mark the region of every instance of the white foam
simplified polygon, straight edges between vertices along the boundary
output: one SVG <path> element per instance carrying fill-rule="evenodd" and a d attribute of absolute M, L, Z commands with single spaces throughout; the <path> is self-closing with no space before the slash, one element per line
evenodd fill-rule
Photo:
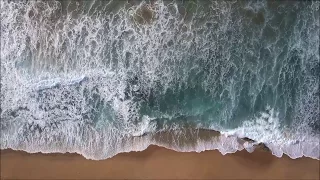
<path fill-rule="evenodd" d="M 255 142 L 248 142 L 240 143 L 238 135 L 242 137 L 238 130 L 226 131 L 219 136 L 204 140 L 198 139 L 196 144 L 188 145 L 188 144 L 180 146 L 174 142 L 163 142 L 155 141 L 152 134 L 154 131 L 154 124 L 150 123 L 150 119 L 146 118 L 139 132 L 132 133 L 129 136 L 124 133 L 110 127 L 106 128 L 100 131 L 94 129 L 86 126 L 75 126 L 71 124 L 64 124 L 59 131 L 48 131 L 48 134 L 42 135 L 35 133 L 32 137 L 26 136 L 21 136 L 18 131 L 11 136 L 2 136 L 1 143 L 1 149 L 11 148 L 14 149 L 23 150 L 31 153 L 40 152 L 46 153 L 59 152 L 63 153 L 68 152 L 75 152 L 80 154 L 89 159 L 103 159 L 111 157 L 121 152 L 142 151 L 152 144 L 161 146 L 181 152 L 200 152 L 208 150 L 218 150 L 224 155 L 245 149 L 252 153 L 259 141 Z M 275 156 L 280 157 L 284 154 L 286 154 L 293 159 L 305 156 L 317 159 L 319 159 L 319 143 L 316 142 L 317 138 L 313 138 L 314 142 L 310 139 L 306 142 L 294 144 L 289 141 L 280 141 L 281 143 L 270 138 L 268 142 L 263 142 L 272 152 Z M 256 138 L 249 135 L 256 135 L 256 133 L 247 132 L 248 137 L 253 139 Z M 46 143 L 46 147 L 42 145 Z M 175 135 L 178 137 L 179 133 Z"/>
<path fill-rule="evenodd" d="M 294 130 L 288 131 L 290 129 L 282 128 L 280 125 L 278 114 L 273 110 L 275 109 L 266 108 L 270 113 L 263 112 L 260 117 L 257 117 L 253 120 L 245 121 L 242 126 L 235 129 L 231 129 L 220 132 L 227 136 L 235 136 L 241 138 L 249 138 L 255 141 L 255 144 L 262 143 L 266 145 L 272 152 L 275 156 L 280 157 L 285 154 L 294 159 L 304 156 L 311 157 L 319 160 L 320 154 L 319 150 L 320 148 L 319 141 L 319 137 L 310 133 L 305 132 L 302 134 Z"/>
<path fill-rule="evenodd" d="M 124 98 L 128 80 L 137 74 L 141 84 L 132 86 L 132 91 L 148 90 L 158 83 L 165 89 L 176 81 L 187 82 L 189 70 L 199 71 L 202 61 L 197 62 L 189 56 L 199 56 L 199 60 L 208 58 L 209 50 L 221 46 L 220 42 L 226 42 L 220 51 L 221 58 L 213 58 L 214 64 L 221 64 L 221 73 L 231 72 L 231 68 L 235 68 L 234 63 L 229 61 L 233 47 L 225 33 L 231 29 L 240 37 L 236 39 L 242 42 L 241 27 L 230 25 L 243 22 L 231 22 L 231 10 L 229 2 L 213 2 L 214 10 L 209 12 L 216 18 L 208 21 L 212 24 L 211 35 L 205 24 L 197 24 L 196 20 L 208 15 L 200 15 L 193 17 L 190 23 L 184 21 L 184 17 L 179 16 L 177 4 L 172 4 L 173 10 L 159 0 L 149 7 L 156 19 L 149 24 L 138 24 L 131 20 L 143 5 L 130 7 L 130 14 L 123 7 L 116 13 L 106 16 L 99 15 L 92 17 L 74 13 L 75 18 L 71 13 L 58 17 L 59 1 L 41 1 L 15 2 L 1 1 L 1 96 L 2 120 L 8 111 L 21 107 L 28 107 L 29 111 L 19 114 L 17 118 L 1 122 L 3 129 L 1 133 L 1 149 L 8 148 L 23 150 L 30 152 L 76 152 L 92 159 L 104 159 L 121 152 L 138 151 L 143 150 L 152 143 L 181 151 L 193 151 L 200 152 L 206 150 L 217 149 L 223 154 L 245 149 L 252 152 L 256 143 L 238 144 L 238 137 L 247 137 L 267 145 L 275 156 L 281 157 L 284 153 L 293 158 L 306 156 L 319 159 L 319 138 L 314 135 L 288 131 L 280 128 L 277 112 L 264 112 L 256 119 L 244 122 L 242 127 L 234 129 L 224 129 L 219 127 L 223 135 L 208 141 L 199 140 L 195 146 L 171 146 L 154 141 L 151 134 L 157 129 L 152 117 L 144 116 L 141 122 L 134 124 L 140 104 Z M 80 89 L 99 90 L 101 98 L 108 102 L 106 110 L 112 115 L 104 117 L 100 127 L 82 118 L 82 114 L 90 111 L 83 92 L 69 86 L 82 82 L 85 76 L 90 79 Z M 204 89 L 214 91 L 218 81 L 232 97 L 233 107 L 236 100 L 236 87 L 233 79 L 216 78 L 215 73 L 209 73 L 203 83 Z M 307 34 L 313 42 L 303 46 L 310 50 L 310 58 L 318 49 L 319 39 L 313 37 L 318 34 L 319 24 L 315 24 L 315 33 Z M 34 90 L 47 90 L 59 84 L 62 86 L 47 93 L 49 98 L 36 102 Z M 57 105 L 66 105 L 67 111 L 60 110 L 47 112 L 38 107 L 44 103 L 53 107 Z M 262 3 L 254 4 L 254 9 L 261 9 Z M 250 49 L 253 54 L 259 54 L 260 50 Z M 46 11 L 38 11 L 39 7 L 43 7 Z M 75 104 L 68 106 L 67 100 Z M 258 91 L 252 87 L 249 92 Z M 194 47 L 202 46 L 201 51 Z M 314 55 L 319 59 L 319 52 Z M 186 65 L 191 68 L 181 69 Z M 62 95 L 69 97 L 62 100 Z M 118 119 L 114 122 L 113 115 Z M 252 36 L 259 35 L 254 32 Z M 216 36 L 210 39 L 210 35 Z M 42 133 L 37 130 L 38 126 Z"/>

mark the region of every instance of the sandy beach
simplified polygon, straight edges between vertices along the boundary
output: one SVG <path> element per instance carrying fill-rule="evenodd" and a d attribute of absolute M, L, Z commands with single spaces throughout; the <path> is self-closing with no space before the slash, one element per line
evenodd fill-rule
<path fill-rule="evenodd" d="M 250 153 L 243 151 L 223 156 L 221 153 L 215 150 L 198 153 L 194 152 L 186 152 L 188 153 L 177 152 L 156 146 L 150 146 L 145 151 L 139 152 L 121 153 L 109 159 L 97 161 L 92 160 L 88 160 L 77 154 L 43 154 L 39 153 L 33 154 L 29 154 L 21 151 L 5 150 L 1 150 L 1 179 L 319 179 L 319 165 L 320 161 L 309 158 L 301 158 L 293 160 L 286 156 L 279 158 L 273 156 L 268 152 L 258 149 L 254 152 Z"/>

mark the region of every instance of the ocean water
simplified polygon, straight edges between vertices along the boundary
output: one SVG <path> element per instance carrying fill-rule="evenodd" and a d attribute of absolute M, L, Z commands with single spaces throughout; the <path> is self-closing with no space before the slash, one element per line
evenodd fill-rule
<path fill-rule="evenodd" d="M 180 151 L 200 151 L 218 149 L 223 155 L 245 149 L 251 153 L 257 145 L 263 143 L 277 158 L 285 154 L 293 158 L 298 158 L 303 156 L 320 159 L 319 81 L 320 73 L 319 50 L 319 1 L 244 1 L 168 0 L 164 1 L 110 0 L 85 0 L 19 1 L 4 0 L 0 2 L 1 11 L 1 149 L 9 148 L 31 152 L 76 152 L 90 159 L 106 159 L 121 152 L 140 151 L 153 144 Z M 210 130 L 219 131 L 219 135 L 210 135 Z"/>

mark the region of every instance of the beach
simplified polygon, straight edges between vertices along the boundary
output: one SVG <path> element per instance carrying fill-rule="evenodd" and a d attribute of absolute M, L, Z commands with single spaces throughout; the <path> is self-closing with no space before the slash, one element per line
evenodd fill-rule
<path fill-rule="evenodd" d="M 189 0 L 36 0 L 0 0 L 0 72 L 0 127 L 1 179 L 182 179 L 305 179 L 314 180 L 320 178 L 320 133 L 319 88 L 320 76 L 319 1 L 273 1 L 269 0 L 251 1 L 235 0 L 231 1 Z"/>
<path fill-rule="evenodd" d="M 319 165 L 320 161 L 309 158 L 290 159 L 287 155 L 280 158 L 275 157 L 271 153 L 258 148 L 252 153 L 242 151 L 231 154 L 223 155 L 217 150 L 204 151 L 200 153 L 192 152 L 177 152 L 160 147 L 151 145 L 146 150 L 139 152 L 122 153 L 108 159 L 96 161 L 86 159 L 80 155 L 68 153 L 64 154 L 55 153 L 51 154 L 45 154 L 39 153 L 31 154 L 21 151 L 5 150 L 1 150 L 1 179 L 319 179 Z"/>

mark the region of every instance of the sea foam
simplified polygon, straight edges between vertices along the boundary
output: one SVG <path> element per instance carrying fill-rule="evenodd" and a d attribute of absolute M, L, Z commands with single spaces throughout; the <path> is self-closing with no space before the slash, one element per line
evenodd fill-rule
<path fill-rule="evenodd" d="M 252 2 L 230 1 L 192 1 L 182 2 L 157 1 L 153 3 L 112 1 L 33 1 L 1 1 L 1 149 L 10 148 L 32 152 L 76 152 L 90 159 L 103 159 L 111 157 L 121 152 L 140 151 L 153 144 L 184 152 L 218 149 L 223 155 L 245 149 L 251 153 L 259 144 L 264 144 L 277 158 L 285 154 L 293 158 L 298 158 L 303 156 L 319 159 L 319 49 L 319 15 L 318 2 L 295 2 L 295 7 L 286 2 L 271 4 L 267 1 Z M 203 133 L 206 129 L 218 131 L 219 135 L 208 133 Z"/>

